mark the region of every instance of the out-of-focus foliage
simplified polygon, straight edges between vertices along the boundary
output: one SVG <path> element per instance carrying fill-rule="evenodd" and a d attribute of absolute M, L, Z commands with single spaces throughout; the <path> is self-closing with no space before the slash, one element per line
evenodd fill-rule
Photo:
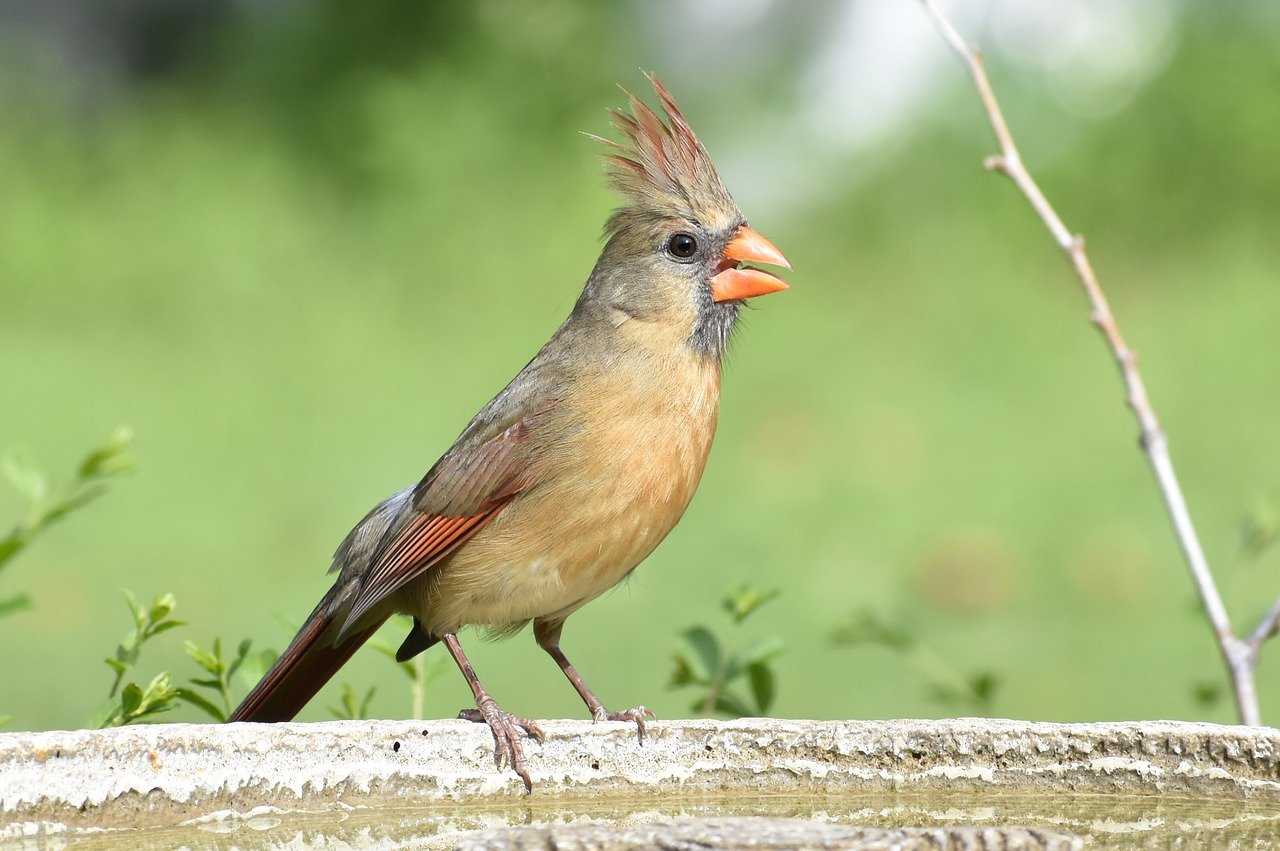
<path fill-rule="evenodd" d="M 132 422 L 146 473 L 23 556 L 20 587 L 36 604 L 0 621 L 0 649 L 10 681 L 43 683 L 0 699 L 16 728 L 77 726 L 100 695 L 101 655 L 118 640 L 114 597 L 121 586 L 172 590 L 199 631 L 279 646 L 328 586 L 324 568 L 342 534 L 379 498 L 418 479 L 472 415 L 531 356 L 567 313 L 598 252 L 600 227 L 615 201 L 602 189 L 594 144 L 577 131 L 603 132 L 620 83 L 643 94 L 642 68 L 657 72 L 675 93 L 751 221 L 793 260 L 792 288 L 750 310 L 725 371 L 721 427 L 699 494 L 679 528 L 623 589 L 589 605 L 568 623 L 564 648 L 608 706 L 647 704 L 663 718 L 687 713 L 687 697 L 663 690 L 677 625 L 708 622 L 708 602 L 739 582 L 783 590 L 766 611 L 787 643 L 772 713 L 814 717 L 895 717 L 944 713 L 896 649 L 874 642 L 834 647 L 828 636 L 853 611 L 912 612 L 916 638 L 961 671 L 995 671 L 1001 713 L 1030 718 L 1231 717 L 1228 702 L 1202 698 L 1222 672 L 1140 453 L 1115 375 L 1066 266 L 1014 190 L 979 167 L 992 143 L 967 81 L 921 13 L 844 68 L 813 66 L 854 3 L 758 4 L 761 17 L 716 15 L 714 3 L 333 3 L 205 3 L 194 27 L 183 4 L 81 4 L 96 10 L 167 8 L 160 18 L 82 28 L 96 38 L 124 30 L 127 61 L 97 65 L 19 25 L 2 28 L 0 59 L 0 445 L 25 445 L 42 458 L 77 451 L 116 421 Z M 1247 629 L 1277 595 L 1275 546 L 1242 558 L 1239 532 L 1252 507 L 1280 491 L 1280 358 L 1276 357 L 1280 214 L 1280 27 L 1270 1 L 1175 6 L 1166 45 L 1118 108 L 1088 114 L 1060 97 L 1060 78 L 1028 72 L 989 39 L 1003 5 L 973 25 L 1028 163 L 1071 226 L 1083 232 L 1126 335 L 1137 350 L 1205 544 L 1236 620 Z M 469 655 L 503 707 L 530 717 L 581 716 L 580 700 L 528 636 L 488 647 L 465 635 Z M 812 94 L 836 72 L 869 86 L 912 50 L 938 59 L 917 73 L 915 108 L 865 148 L 844 148 L 834 128 L 872 122 L 872 114 L 835 114 Z M 400 679 L 375 652 L 362 652 L 305 714 L 404 714 Z M 448 717 L 472 698 L 450 670 L 426 690 L 424 713 Z M 1259 674 L 1264 720 L 1280 718 L 1279 653 L 1267 648 Z M 190 667 L 179 641 L 148 647 L 156 671 Z M 26 500 L 1 492 L 0 517 L 21 516 Z M 201 711 L 185 706 L 163 717 L 197 721 Z M 1098 68 L 1117 54 L 1097 44 Z"/>
<path fill-rule="evenodd" d="M 975 714 L 992 715 L 994 697 L 999 684 L 999 677 L 989 670 L 967 675 L 959 672 L 937 651 L 920 643 L 917 637 L 919 629 L 902 622 L 891 622 L 872 610 L 864 609 L 852 614 L 832 631 L 831 640 L 836 645 L 856 647 L 862 645 L 883 647 L 896 653 L 925 680 L 930 695 L 945 706 L 951 713 L 969 715 Z"/>
<path fill-rule="evenodd" d="M 760 607 L 779 596 L 777 589 L 763 590 L 747 584 L 727 594 L 720 607 L 729 617 L 732 628 L 728 635 L 700 623 L 680 632 L 684 646 L 675 652 L 668 688 L 685 690 L 694 689 L 696 696 L 690 708 L 691 712 L 704 717 L 719 715 L 730 718 L 768 716 L 777 694 L 777 678 L 774 659 L 785 650 L 785 643 L 775 634 L 744 644 L 742 626 Z"/>
<path fill-rule="evenodd" d="M 348 682 L 343 682 L 339 688 L 339 703 L 328 707 L 333 717 L 342 720 L 359 720 L 369 718 L 369 709 L 372 701 L 377 692 L 377 688 L 370 686 L 361 696 Z"/>
<path fill-rule="evenodd" d="M 105 493 L 108 479 L 132 471 L 132 462 L 125 453 L 132 436 L 130 430 L 122 427 L 117 429 L 108 443 L 88 454 L 79 465 L 72 480 L 63 487 L 51 490 L 46 476 L 26 455 L 15 450 L 9 450 L 0 455 L 0 469 L 8 481 L 27 501 L 26 514 L 0 541 L 0 572 L 4 571 L 9 562 L 39 535 L 65 517 Z M 0 617 L 31 608 L 34 601 L 24 592 L 12 594 L 0 591 Z"/>
<path fill-rule="evenodd" d="M 369 641 L 369 647 L 392 663 L 409 681 L 409 717 L 413 719 L 423 719 L 427 686 L 444 674 L 453 664 L 451 659 L 443 654 L 437 655 L 429 661 L 423 653 L 403 662 L 396 660 L 398 646 L 380 637 L 375 637 Z M 392 620 L 392 629 L 406 634 L 412 627 L 412 618 L 404 615 L 395 615 Z M 343 717 L 357 717 L 349 711 L 353 703 L 347 699 L 348 691 L 344 691 L 342 696 L 344 711 L 338 712 L 331 707 L 331 711 Z M 403 709 L 398 706 L 388 710 L 396 713 L 398 717 L 403 717 Z"/>

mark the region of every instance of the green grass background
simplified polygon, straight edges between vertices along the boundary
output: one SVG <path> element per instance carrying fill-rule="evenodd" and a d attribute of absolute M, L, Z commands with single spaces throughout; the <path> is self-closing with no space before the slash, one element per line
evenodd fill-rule
<path fill-rule="evenodd" d="M 565 5 L 567 23 L 518 3 L 355 12 L 320 3 L 263 24 L 230 23 L 184 66 L 85 101 L 54 72 L 29 77 L 15 47 L 0 73 L 0 446 L 23 446 L 58 477 L 121 422 L 134 426 L 137 474 L 30 548 L 0 578 L 0 596 L 27 590 L 36 609 L 0 621 L 0 710 L 17 730 L 81 725 L 112 679 L 103 661 L 128 625 L 119 587 L 146 598 L 171 590 L 188 625 L 144 653 L 140 672 L 196 673 L 177 641 L 250 638 L 278 650 L 324 590 L 330 552 L 372 503 L 415 480 L 563 319 L 596 257 L 600 225 L 615 202 L 602 187 L 593 143 L 575 131 L 604 131 L 606 106 L 622 105 L 616 82 L 641 90 L 640 66 L 665 76 L 754 224 L 794 261 L 793 290 L 754 305 L 727 368 L 720 433 L 702 486 L 683 523 L 627 584 L 573 617 L 564 647 L 610 706 L 646 703 L 662 717 L 687 715 L 690 696 L 664 690 L 680 629 L 721 622 L 718 599 L 739 582 L 783 589 L 747 626 L 746 636 L 782 635 L 777 715 L 825 719 L 948 715 L 921 674 L 886 648 L 832 646 L 830 631 L 860 608 L 903 623 L 961 674 L 994 671 L 998 715 L 1053 720 L 1234 717 L 1228 700 L 1198 701 L 1195 688 L 1223 676 L 1126 410 L 1117 376 L 1067 266 L 1013 188 L 979 168 L 992 143 L 961 70 L 941 78 L 919 118 L 869 153 L 823 153 L 819 191 L 790 196 L 790 176 L 815 148 L 798 123 L 747 168 L 732 156 L 766 116 L 786 115 L 805 38 L 774 44 L 766 26 L 744 32 L 730 68 L 706 76 L 694 56 L 669 71 L 623 7 Z M 1245 554 L 1240 529 L 1253 504 L 1280 495 L 1280 47 L 1275 16 L 1246 3 L 1183 12 L 1166 65 L 1121 112 L 1088 121 L 1056 107 L 1045 82 L 991 55 L 992 71 L 1029 164 L 1072 227 L 1083 231 L 1123 329 L 1138 352 L 1206 549 L 1239 629 L 1250 629 L 1280 590 L 1280 553 Z M 487 686 L 507 708 L 536 717 L 582 716 L 579 699 L 526 633 L 499 645 L 463 637 Z M 404 716 L 409 692 L 384 658 L 365 651 L 338 678 L 378 692 L 375 715 Z M 448 717 L 470 700 L 452 669 L 429 687 L 427 714 Z M 1280 652 L 1271 650 L 1259 671 L 1264 719 L 1280 718 Z M 0 519 L 21 515 L 18 495 L 2 490 Z M 325 718 L 331 689 L 301 717 Z"/>

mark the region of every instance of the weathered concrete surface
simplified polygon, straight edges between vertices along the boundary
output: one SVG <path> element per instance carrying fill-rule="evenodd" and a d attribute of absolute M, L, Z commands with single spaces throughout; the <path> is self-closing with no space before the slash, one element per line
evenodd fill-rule
<path fill-rule="evenodd" d="M 909 828 L 872 828 L 820 823 L 801 819 L 734 818 L 678 819 L 628 827 L 595 824 L 508 828 L 474 833 L 462 839 L 455 847 L 460 851 L 622 851 L 626 849 L 665 849 L 695 851 L 713 851 L 717 849 L 858 849 L 864 851 L 945 851 L 964 848 L 973 851 L 1075 851 L 1084 847 L 1083 838 L 1059 831 L 1030 828 L 923 827 Z"/>
<path fill-rule="evenodd" d="M 0 838 L 82 828 L 138 828 L 280 820 L 279 813 L 307 813 L 333 824 L 368 807 L 412 807 L 415 818 L 448 811 L 446 822 L 479 828 L 531 820 L 528 813 L 548 804 L 634 807 L 637 800 L 650 801 L 657 819 L 670 799 L 736 800 L 744 796 L 768 795 L 819 802 L 834 797 L 913 794 L 986 796 L 1010 793 L 1057 797 L 1103 793 L 1253 802 L 1248 806 L 1280 814 L 1280 731 L 1171 721 L 1068 725 L 992 720 L 825 722 L 747 719 L 733 722 L 701 721 L 653 722 L 642 746 L 632 725 L 565 721 L 544 723 L 548 742 L 525 745 L 535 790 L 529 797 L 513 774 L 494 770 L 492 738 L 485 727 L 462 721 L 140 726 L 113 730 L 0 734 Z M 475 813 L 497 808 L 508 814 L 489 821 Z M 710 805 L 707 815 L 726 812 Z"/>

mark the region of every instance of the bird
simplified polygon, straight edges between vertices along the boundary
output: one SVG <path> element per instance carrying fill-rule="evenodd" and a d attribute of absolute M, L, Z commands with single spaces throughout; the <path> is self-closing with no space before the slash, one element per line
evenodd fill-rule
<path fill-rule="evenodd" d="M 684 514 L 704 471 L 718 420 L 722 364 L 745 300 L 788 289 L 784 279 L 751 263 L 792 268 L 783 253 L 747 223 L 702 145 L 661 80 L 647 72 L 663 116 L 624 88 L 628 108 L 609 110 L 616 140 L 586 134 L 604 145 L 606 182 L 622 201 L 604 225 L 604 247 L 568 317 L 536 355 L 470 422 L 423 478 L 375 506 L 338 545 L 330 570 L 337 577 L 280 657 L 228 718 L 231 722 L 290 721 L 367 639 L 394 613 L 412 616 L 412 627 L 395 656 L 402 662 L 442 642 L 464 676 L 476 703 L 458 716 L 489 725 L 499 772 L 509 766 L 532 791 L 522 740 L 546 738 L 537 722 L 504 711 L 482 685 L 457 636 L 468 625 L 507 636 L 532 623 L 534 640 L 558 665 L 595 719 L 634 722 L 643 739 L 647 707 L 609 712 L 559 646 L 568 616 L 624 580 L 664 539 Z"/>

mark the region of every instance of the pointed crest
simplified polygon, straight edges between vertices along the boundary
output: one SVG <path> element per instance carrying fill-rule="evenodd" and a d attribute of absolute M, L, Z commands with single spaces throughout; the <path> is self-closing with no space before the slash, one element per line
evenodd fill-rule
<path fill-rule="evenodd" d="M 610 110 L 611 123 L 624 139 L 618 142 L 588 134 L 611 149 L 603 157 L 607 166 L 607 180 L 610 187 L 622 196 L 627 205 L 610 219 L 609 231 L 617 229 L 619 217 L 633 211 L 648 211 L 689 217 L 713 228 L 741 217 L 732 198 L 720 179 L 709 156 L 669 93 L 656 76 L 646 73 L 659 98 L 666 117 L 665 122 L 648 106 L 625 88 L 631 111 Z"/>

